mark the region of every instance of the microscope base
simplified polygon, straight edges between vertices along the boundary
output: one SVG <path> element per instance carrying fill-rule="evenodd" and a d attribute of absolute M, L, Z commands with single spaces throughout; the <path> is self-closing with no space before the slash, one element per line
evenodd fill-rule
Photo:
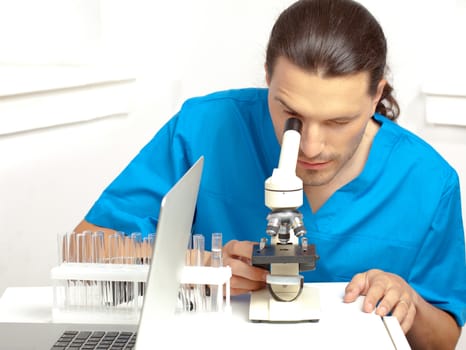
<path fill-rule="evenodd" d="M 289 302 L 279 301 L 275 300 L 270 294 L 269 289 L 264 289 L 252 292 L 251 295 L 249 311 L 249 320 L 255 322 L 317 322 L 320 318 L 320 301 L 319 290 L 311 286 L 304 285 L 299 297 L 293 301 Z"/>

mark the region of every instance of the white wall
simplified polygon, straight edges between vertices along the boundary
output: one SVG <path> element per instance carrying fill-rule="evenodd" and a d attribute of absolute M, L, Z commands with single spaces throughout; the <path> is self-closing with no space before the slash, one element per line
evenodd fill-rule
<path fill-rule="evenodd" d="M 81 219 L 103 188 L 126 164 L 178 107 L 184 98 L 218 89 L 264 85 L 263 68 L 265 47 L 270 29 L 277 15 L 292 0 L 186 0 L 154 1 L 102 0 L 98 1 L 78 0 L 71 2 L 52 0 L 38 2 L 22 0 L 0 4 L 0 94 L 32 83 L 26 74 L 4 80 L 2 65 L 38 70 L 89 65 L 119 67 L 135 79 L 127 96 L 128 108 L 127 113 L 102 115 L 81 122 L 0 136 L 0 295 L 7 286 L 33 286 L 49 284 L 48 272 L 56 262 L 56 233 L 72 230 Z M 441 9 L 436 1 L 392 1 L 362 0 L 382 23 L 388 38 L 393 81 L 402 108 L 401 123 L 432 142 L 460 172 L 462 189 L 466 189 L 466 127 L 435 126 L 425 123 L 425 96 L 421 93 L 427 79 L 459 75 L 443 68 L 454 66 L 450 57 L 463 57 L 454 40 L 463 38 L 466 30 L 458 16 L 466 15 L 464 0 L 442 2 Z M 11 101 L 0 96 L 0 124 L 9 123 L 9 115 L 2 114 L 2 105 Z M 55 98 L 54 91 L 30 95 Z M 74 106 L 60 105 L 65 114 Z M 96 108 L 105 102 L 95 101 Z M 463 211 L 466 206 L 463 194 Z"/>
<path fill-rule="evenodd" d="M 47 0 L 38 5 L 35 1 L 0 2 L 0 109 L 0 133 L 17 128 L 19 132 L 0 135 L 0 295 L 7 286 L 49 285 L 50 270 L 57 262 L 56 234 L 70 231 L 82 218 L 104 187 L 124 166 L 174 112 L 185 97 L 223 88 L 263 84 L 263 54 L 269 28 L 275 16 L 289 1 L 173 1 L 162 3 L 158 1 L 99 1 L 78 0 L 71 2 Z M 116 80 L 122 73 L 117 71 L 120 66 L 126 78 L 135 78 L 127 97 L 128 107 L 126 113 L 92 114 L 92 110 L 84 109 L 80 100 L 49 105 L 51 100 L 71 91 L 62 87 L 72 85 L 71 94 L 77 95 L 89 90 L 76 76 L 76 72 L 102 69 L 112 65 Z M 63 114 L 64 121 L 68 124 L 23 131 L 17 124 L 19 117 L 35 127 L 38 101 L 43 101 L 54 114 Z M 100 112 L 108 100 L 92 101 L 92 106 Z M 106 87 L 113 76 L 111 70 L 102 81 Z M 83 112 L 83 121 L 76 120 L 76 110 Z M 99 76 L 91 74 L 88 80 L 99 82 Z M 25 6 L 29 6 L 28 12 L 24 13 Z M 41 16 L 32 16 L 31 11 Z"/>

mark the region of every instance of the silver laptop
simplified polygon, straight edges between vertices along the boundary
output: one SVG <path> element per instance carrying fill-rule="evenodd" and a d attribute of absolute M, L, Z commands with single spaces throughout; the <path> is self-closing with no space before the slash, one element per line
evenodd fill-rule
<path fill-rule="evenodd" d="M 153 349 L 155 338 L 158 345 L 166 330 L 157 326 L 163 323 L 166 327 L 168 322 L 175 318 L 181 274 L 191 233 L 198 192 L 203 168 L 204 158 L 200 157 L 197 161 L 167 193 L 162 200 L 156 234 L 156 241 L 149 273 L 140 319 L 138 325 L 104 324 L 26 323 L 0 323 L 0 349 L 17 350 L 29 350 L 68 349 L 60 339 L 74 337 L 82 337 L 77 342 L 85 344 L 91 337 L 96 349 L 100 349 L 97 344 L 114 342 L 127 343 L 122 349 L 135 349 L 140 350 Z"/>

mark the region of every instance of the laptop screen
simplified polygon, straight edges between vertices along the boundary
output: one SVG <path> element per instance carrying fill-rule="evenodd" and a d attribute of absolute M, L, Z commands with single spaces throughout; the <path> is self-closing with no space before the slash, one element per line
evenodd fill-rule
<path fill-rule="evenodd" d="M 174 317 L 177 303 L 177 296 L 180 284 L 181 273 L 185 263 L 186 251 L 188 247 L 193 221 L 197 198 L 203 166 L 204 158 L 200 157 L 197 161 L 169 191 L 162 200 L 152 261 L 147 282 L 143 306 L 140 319 L 137 338 L 137 349 L 141 348 L 148 344 L 153 344 L 154 336 L 154 330 L 157 324 L 165 323 Z"/>

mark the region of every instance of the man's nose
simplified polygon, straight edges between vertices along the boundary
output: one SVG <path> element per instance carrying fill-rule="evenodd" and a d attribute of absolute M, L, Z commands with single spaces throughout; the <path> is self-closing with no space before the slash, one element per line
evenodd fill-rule
<path fill-rule="evenodd" d="M 313 158 L 319 155 L 323 151 L 325 142 L 324 141 L 324 137 L 323 132 L 319 125 L 315 124 L 311 125 L 308 125 L 303 128 L 300 146 L 301 152 L 308 158 Z"/>

